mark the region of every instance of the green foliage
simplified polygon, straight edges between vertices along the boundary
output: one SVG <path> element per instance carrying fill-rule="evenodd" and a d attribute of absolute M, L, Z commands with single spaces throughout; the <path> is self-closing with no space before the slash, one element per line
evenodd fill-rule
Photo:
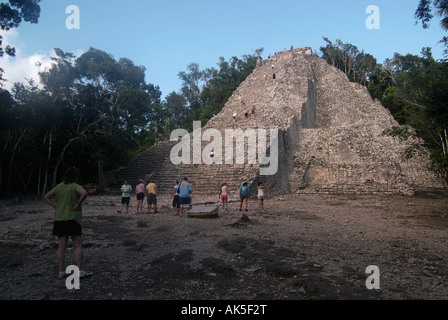
<path fill-rule="evenodd" d="M 372 55 L 368 54 L 363 51 L 359 51 L 357 47 L 348 43 L 344 43 L 338 38 L 334 44 L 326 37 L 323 38 L 326 43 L 325 47 L 320 47 L 321 57 L 331 65 L 346 73 L 350 80 L 361 83 L 366 86 L 369 79 L 369 76 L 375 72 L 377 67 L 377 61 Z"/>
<path fill-rule="evenodd" d="M 0 3 L 0 30 L 7 31 L 13 28 L 17 28 L 23 20 L 34 24 L 38 23 L 38 21 L 40 14 L 40 8 L 39 4 L 40 0 L 9 0 L 8 3 Z M 4 48 L 2 41 L 3 38 L 0 34 L 0 57 L 3 57 L 5 53 L 10 56 L 15 56 L 15 48 L 8 45 Z M 0 68 L 0 82 L 3 81 L 3 70 L 4 69 Z"/>
<path fill-rule="evenodd" d="M 11 94 L 5 90 L 0 92 L 1 114 L 0 121 L 3 125 L 0 134 L 0 140 L 4 152 L 1 159 L 1 176 L 0 183 L 3 193 L 32 192 L 42 193 L 60 180 L 64 168 L 75 165 L 81 169 L 85 180 L 97 183 L 99 190 L 104 189 L 104 171 L 110 170 L 128 162 L 133 151 L 139 148 L 141 133 L 147 131 L 149 125 L 160 121 L 158 114 L 151 114 L 160 104 L 161 93 L 158 87 L 145 83 L 145 68 L 134 64 L 128 59 L 115 60 L 112 56 L 100 50 L 92 49 L 77 58 L 57 48 L 51 69 L 40 74 L 43 89 L 38 88 L 34 83 L 22 84 L 16 83 Z"/>
<path fill-rule="evenodd" d="M 424 29 L 429 28 L 429 22 L 434 18 L 434 14 L 441 18 L 440 25 L 443 30 L 448 31 L 448 0 L 420 0 L 419 4 L 416 10 L 415 15 L 416 23 L 421 22 Z M 448 37 L 443 37 L 440 42 L 444 44 L 446 48 L 444 52 L 448 56 Z"/>
<path fill-rule="evenodd" d="M 391 68 L 394 75 L 394 86 L 386 89 L 382 102 L 392 113 L 401 124 L 405 124 L 414 128 L 418 136 L 422 138 L 431 151 L 434 166 L 446 180 L 448 166 L 446 165 L 448 157 L 447 152 L 447 138 L 445 133 L 448 127 L 448 64 L 442 61 L 440 62 L 433 59 L 430 48 L 423 48 L 421 56 L 395 54 L 393 59 L 389 61 L 389 68 Z"/>
<path fill-rule="evenodd" d="M 228 62 L 221 56 L 217 64 L 218 68 L 208 68 L 201 71 L 198 63 L 192 63 L 187 66 L 187 71 L 183 71 L 179 73 L 179 77 L 182 81 L 182 87 L 179 93 L 174 92 L 167 96 L 164 105 L 171 117 L 167 119 L 170 129 L 181 128 L 191 130 L 193 121 L 200 121 L 204 123 L 211 119 L 213 115 L 220 112 L 231 95 L 253 70 L 256 66 L 257 57 L 262 54 L 263 48 L 255 50 L 255 54 L 249 55 L 245 55 L 240 59 L 233 56 Z"/>

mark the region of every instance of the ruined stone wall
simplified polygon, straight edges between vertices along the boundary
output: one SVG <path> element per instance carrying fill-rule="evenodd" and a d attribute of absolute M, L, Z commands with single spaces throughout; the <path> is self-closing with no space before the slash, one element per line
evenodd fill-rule
<path fill-rule="evenodd" d="M 411 194 L 419 190 L 442 189 L 444 185 L 434 172 L 429 169 L 430 161 L 428 152 L 422 147 L 412 158 L 405 158 L 406 151 L 414 144 L 422 145 L 422 141 L 416 139 L 405 141 L 385 135 L 383 131 L 398 125 L 388 110 L 378 102 L 373 101 L 367 89 L 359 84 L 351 83 L 343 72 L 332 67 L 320 59 L 310 59 L 317 84 L 316 109 L 315 128 L 303 127 L 300 132 L 299 149 L 295 157 L 295 169 L 291 178 L 297 180 L 296 186 L 297 192 L 350 193 L 378 193 Z"/>

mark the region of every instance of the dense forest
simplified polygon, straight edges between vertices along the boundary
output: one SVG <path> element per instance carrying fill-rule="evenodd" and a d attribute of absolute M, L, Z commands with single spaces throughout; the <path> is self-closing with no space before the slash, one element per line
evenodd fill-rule
<path fill-rule="evenodd" d="M 201 70 L 198 63 L 192 63 L 177 74 L 183 83 L 178 92 L 171 92 L 163 99 L 159 86 L 145 82 L 145 67 L 136 65 L 127 58 L 116 59 L 110 54 L 99 49 L 92 48 L 78 57 L 56 48 L 52 68 L 40 73 L 40 85 L 31 81 L 15 84 L 11 90 L 0 89 L 0 195 L 7 196 L 32 193 L 41 195 L 58 182 L 66 168 L 74 165 L 83 171 L 82 183 L 93 183 L 98 193 L 105 190 L 104 173 L 126 163 L 140 152 L 159 141 L 167 139 L 173 129 L 180 128 L 191 129 L 193 120 L 205 122 L 220 111 L 233 92 L 255 68 L 257 57 L 263 55 L 263 47 L 239 58 L 233 57 L 228 60 L 220 56 L 216 67 Z M 406 139 L 413 135 L 421 137 L 431 152 L 434 168 L 448 182 L 448 61 L 434 59 L 430 48 L 423 48 L 420 55 L 396 54 L 382 63 L 378 62 L 375 57 L 359 49 L 354 45 L 337 40 L 333 42 L 323 37 L 324 44 L 315 54 L 346 73 L 350 79 L 367 87 L 373 98 L 378 99 L 387 107 L 402 126 L 384 133 Z M 2 3 L 0 7 L 0 19 L 2 31 L 18 26 L 22 20 L 37 24 L 40 10 L 37 1 L 14 1 L 16 6 L 34 5 L 26 10 L 20 10 Z M 432 18 L 431 11 L 438 9 L 439 14 L 447 13 L 438 7 L 447 9 L 447 1 L 435 0 L 433 9 L 430 1 L 422 0 L 416 12 L 416 19 L 426 27 Z M 14 48 L 2 46 L 0 37 L 0 57 L 5 54 L 14 56 Z M 4 74 L 0 68 L 0 85 Z M 440 42 L 448 43 L 445 38 Z M 412 149 L 407 156 L 412 156 Z"/>

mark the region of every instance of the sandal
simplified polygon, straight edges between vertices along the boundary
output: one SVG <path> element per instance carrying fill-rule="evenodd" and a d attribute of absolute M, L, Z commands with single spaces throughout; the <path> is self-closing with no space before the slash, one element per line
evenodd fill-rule
<path fill-rule="evenodd" d="M 82 278 L 87 278 L 93 276 L 93 273 L 87 272 L 83 270 L 82 269 L 79 273 L 79 277 Z"/>

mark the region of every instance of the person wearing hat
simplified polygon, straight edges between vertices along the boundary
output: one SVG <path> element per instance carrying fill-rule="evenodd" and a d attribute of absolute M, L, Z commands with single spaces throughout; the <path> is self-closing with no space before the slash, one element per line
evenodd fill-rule
<path fill-rule="evenodd" d="M 139 183 L 136 187 L 135 192 L 136 190 L 137 203 L 137 207 L 136 209 L 137 213 L 143 213 L 143 202 L 145 195 L 145 186 L 143 182 L 140 178 Z"/>
<path fill-rule="evenodd" d="M 229 210 L 228 207 L 228 184 L 227 182 L 223 182 L 221 186 L 220 191 L 219 198 L 221 199 L 222 203 L 222 210 Z"/>

